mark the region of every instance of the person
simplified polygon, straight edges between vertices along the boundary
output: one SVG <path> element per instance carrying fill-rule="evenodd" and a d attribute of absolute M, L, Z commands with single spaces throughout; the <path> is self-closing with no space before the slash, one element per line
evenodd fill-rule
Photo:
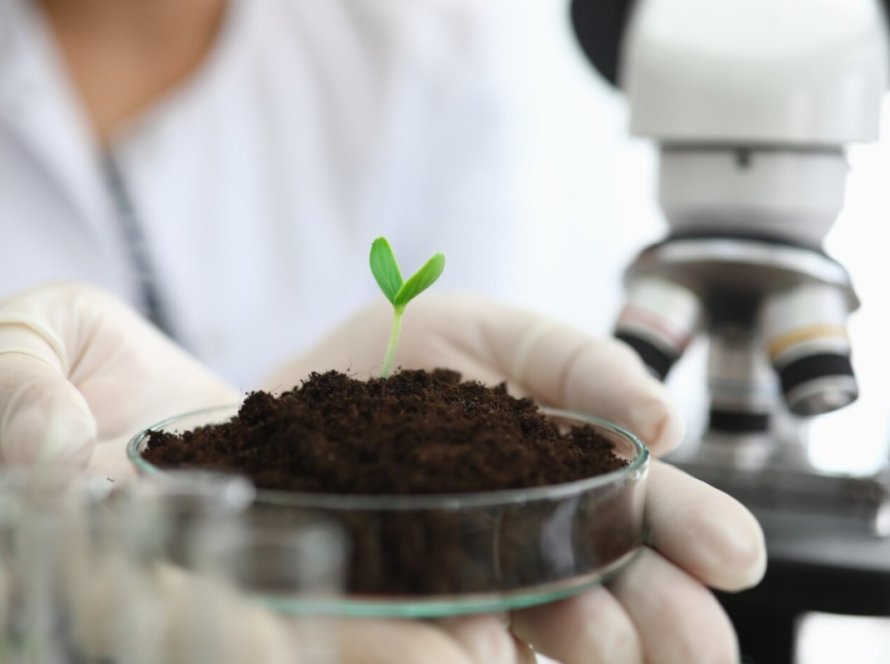
<path fill-rule="evenodd" d="M 462 0 L 404 2 L 357 0 L 201 0 L 129 3 L 100 0 L 1 0 L 0 5 L 0 237 L 11 239 L 0 243 L 0 296 L 43 282 L 67 278 L 95 284 L 131 303 L 201 360 L 241 387 L 251 386 L 288 354 L 308 346 L 376 294 L 366 271 L 368 246 L 377 235 L 389 237 L 404 266 L 418 266 L 436 250 L 448 256 L 445 287 L 512 299 L 533 276 L 519 246 L 524 232 L 516 199 L 516 152 L 507 94 L 497 72 L 494 6 Z M 248 355 L 240 349 L 243 339 L 264 339 Z"/>
<path fill-rule="evenodd" d="M 358 622 L 344 633 L 343 662 L 451 662 L 515 662 L 534 649 L 564 662 L 731 662 L 737 658 L 732 627 L 706 586 L 735 591 L 757 582 L 766 565 L 761 531 L 753 517 L 733 499 L 657 460 L 651 468 L 645 510 L 649 531 L 648 547 L 615 580 L 567 600 L 501 616 L 486 615 L 442 623 Z M 237 400 L 238 392 L 173 343 L 118 299 L 89 285 L 57 284 L 29 291 L 0 302 L 0 453 L 5 464 L 50 463 L 86 467 L 120 480 L 130 472 L 122 445 L 135 430 L 179 412 Z M 600 415 L 637 431 L 657 454 L 671 448 L 682 434 L 682 420 L 669 403 L 664 387 L 647 373 L 635 354 L 616 340 L 595 338 L 532 313 L 484 298 L 432 293 L 411 304 L 396 359 L 399 366 L 425 368 L 448 366 L 481 381 L 508 380 L 511 388 L 545 403 Z M 290 385 L 313 370 L 346 369 L 358 375 L 379 368 L 391 321 L 388 303 L 364 309 L 305 354 L 286 363 L 262 384 L 270 390 Z"/>
<path fill-rule="evenodd" d="M 372 367 L 385 328 L 379 309 L 364 310 L 323 340 L 324 333 L 362 306 L 374 284 L 358 275 L 373 235 L 388 234 L 407 263 L 419 263 L 433 247 L 449 255 L 449 284 L 498 295 L 527 280 L 527 265 L 516 259 L 513 154 L 485 30 L 497 4 L 428 0 L 409 3 L 213 0 L 124 3 L 102 0 L 0 0 L 0 238 L 0 396 L 0 453 L 5 463 L 51 461 L 123 477 L 128 471 L 120 444 L 129 433 L 169 414 L 231 399 L 252 386 L 280 387 L 316 368 Z M 382 622 L 346 641 L 344 661 L 425 661 L 515 661 L 528 655 L 529 646 L 564 661 L 733 661 L 733 630 L 706 587 L 735 590 L 757 582 L 764 564 L 762 535 L 752 517 L 734 501 L 663 464 L 654 465 L 647 502 L 651 546 L 616 581 L 563 602 L 506 616 L 481 616 L 448 623 Z M 679 418 L 627 350 L 496 303 L 466 296 L 413 303 L 397 363 L 407 367 L 446 364 L 482 380 L 508 379 L 515 388 L 554 404 L 597 412 L 634 428 L 655 451 L 665 451 L 679 440 Z M 288 363 L 282 358 L 302 348 L 306 354 Z M 53 279 L 69 283 L 30 289 Z"/>

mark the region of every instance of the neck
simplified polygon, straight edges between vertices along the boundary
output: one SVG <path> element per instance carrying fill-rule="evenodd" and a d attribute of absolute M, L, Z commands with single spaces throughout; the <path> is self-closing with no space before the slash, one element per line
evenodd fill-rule
<path fill-rule="evenodd" d="M 118 128 L 145 110 L 194 71 L 208 53 L 218 32 L 226 6 L 226 0 L 37 0 L 44 12 L 73 82 L 99 141 L 106 144 Z"/>

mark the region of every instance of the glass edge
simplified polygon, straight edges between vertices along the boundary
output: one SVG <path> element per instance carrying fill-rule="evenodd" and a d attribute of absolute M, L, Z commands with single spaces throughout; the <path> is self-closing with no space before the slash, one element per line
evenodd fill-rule
<path fill-rule="evenodd" d="M 614 423 L 594 415 L 542 406 L 539 410 L 547 416 L 579 421 L 609 430 L 630 442 L 637 453 L 627 465 L 610 472 L 570 482 L 545 486 L 459 494 L 425 494 L 417 495 L 313 494 L 257 489 L 256 501 L 263 504 L 314 509 L 347 510 L 398 510 L 451 509 L 507 505 L 547 499 L 558 499 L 618 483 L 622 480 L 640 480 L 649 467 L 650 454 L 645 444 L 632 432 Z M 163 420 L 139 432 L 127 442 L 126 455 L 140 473 L 155 474 L 165 471 L 142 458 L 141 447 L 149 432 L 160 430 L 180 420 L 213 413 L 237 411 L 238 403 L 189 411 Z"/>
<path fill-rule="evenodd" d="M 403 618 L 426 619 L 523 609 L 568 598 L 610 581 L 625 569 L 640 553 L 643 547 L 639 545 L 591 573 L 541 586 L 533 586 L 519 590 L 444 597 L 431 596 L 422 600 L 414 598 L 398 597 L 383 599 L 374 599 L 361 596 L 344 596 L 328 600 L 298 599 L 284 599 L 257 596 L 259 602 L 276 611 L 286 614 L 310 614 L 360 618 Z"/>
<path fill-rule="evenodd" d="M 201 415 L 208 415 L 215 412 L 224 412 L 237 411 L 238 404 L 228 404 L 196 409 L 166 418 L 139 431 L 127 441 L 125 449 L 126 455 L 130 462 L 135 466 L 137 470 L 149 474 L 154 474 L 164 472 L 162 469 L 147 461 L 142 457 L 141 450 L 142 443 L 151 431 L 159 431 L 178 421 Z"/>

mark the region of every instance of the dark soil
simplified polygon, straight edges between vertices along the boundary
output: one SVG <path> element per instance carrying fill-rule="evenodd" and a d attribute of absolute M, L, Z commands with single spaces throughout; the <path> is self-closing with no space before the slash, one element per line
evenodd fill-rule
<path fill-rule="evenodd" d="M 337 372 L 314 374 L 300 385 L 277 397 L 262 391 L 248 394 L 236 417 L 227 422 L 179 434 L 153 432 L 143 456 L 158 467 L 212 469 L 246 475 L 260 488 L 300 492 L 373 495 L 461 493 L 530 487 L 564 483 L 615 470 L 627 463 L 612 453 L 612 444 L 591 427 L 574 427 L 564 432 L 530 400 L 511 397 L 503 384 L 492 389 L 447 370 L 398 372 L 389 378 L 360 381 Z M 418 594 L 482 592 L 571 576 L 584 567 L 610 561 L 635 543 L 627 541 L 630 524 L 620 527 L 606 540 L 589 541 L 583 534 L 568 534 L 571 543 L 546 542 L 545 531 L 562 503 L 555 501 L 466 516 L 437 510 L 381 514 L 347 512 L 337 515 L 352 540 L 353 555 L 347 588 L 353 593 Z M 632 519 L 627 497 L 616 496 L 603 516 L 613 519 Z M 587 524 L 586 510 L 604 510 L 601 497 L 595 505 L 579 501 L 570 511 L 579 525 Z M 547 550 L 555 546 L 578 549 L 569 553 Z M 576 527 L 573 520 L 560 529 Z"/>
<path fill-rule="evenodd" d="M 529 400 L 508 396 L 504 385 L 491 389 L 476 382 L 461 382 L 459 373 L 440 370 L 434 372 L 402 371 L 389 378 L 359 381 L 337 372 L 314 374 L 300 386 L 277 397 L 265 392 L 249 393 L 233 421 L 176 436 L 163 433 L 152 434 L 145 458 L 159 466 L 194 466 L 239 472 L 251 478 L 261 488 L 306 492 L 365 494 L 453 493 L 526 487 L 568 482 L 617 469 L 624 462 L 613 454 L 611 443 L 589 426 L 564 433 Z"/>

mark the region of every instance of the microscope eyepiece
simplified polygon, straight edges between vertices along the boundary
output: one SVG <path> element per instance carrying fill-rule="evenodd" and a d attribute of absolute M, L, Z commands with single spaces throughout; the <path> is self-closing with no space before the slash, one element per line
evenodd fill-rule
<path fill-rule="evenodd" d="M 790 410 L 797 415 L 806 416 L 815 415 L 839 409 L 855 401 L 858 396 L 858 389 L 849 355 L 829 353 L 817 353 L 803 357 L 778 370 L 784 396 Z"/>
<path fill-rule="evenodd" d="M 701 307 L 698 297 L 687 288 L 662 277 L 650 276 L 633 277 L 627 288 L 627 300 L 616 324 L 614 336 L 633 348 L 654 375 L 661 380 L 666 377 L 670 369 L 686 349 L 698 327 Z"/>
<path fill-rule="evenodd" d="M 806 284 L 775 294 L 766 300 L 762 313 L 762 322 L 767 344 L 767 353 L 773 366 L 779 377 L 784 398 L 791 412 L 804 416 L 816 415 L 841 408 L 855 401 L 858 396 L 858 389 L 850 357 L 850 345 L 846 330 L 848 307 L 843 293 L 831 286 L 822 284 Z"/>

